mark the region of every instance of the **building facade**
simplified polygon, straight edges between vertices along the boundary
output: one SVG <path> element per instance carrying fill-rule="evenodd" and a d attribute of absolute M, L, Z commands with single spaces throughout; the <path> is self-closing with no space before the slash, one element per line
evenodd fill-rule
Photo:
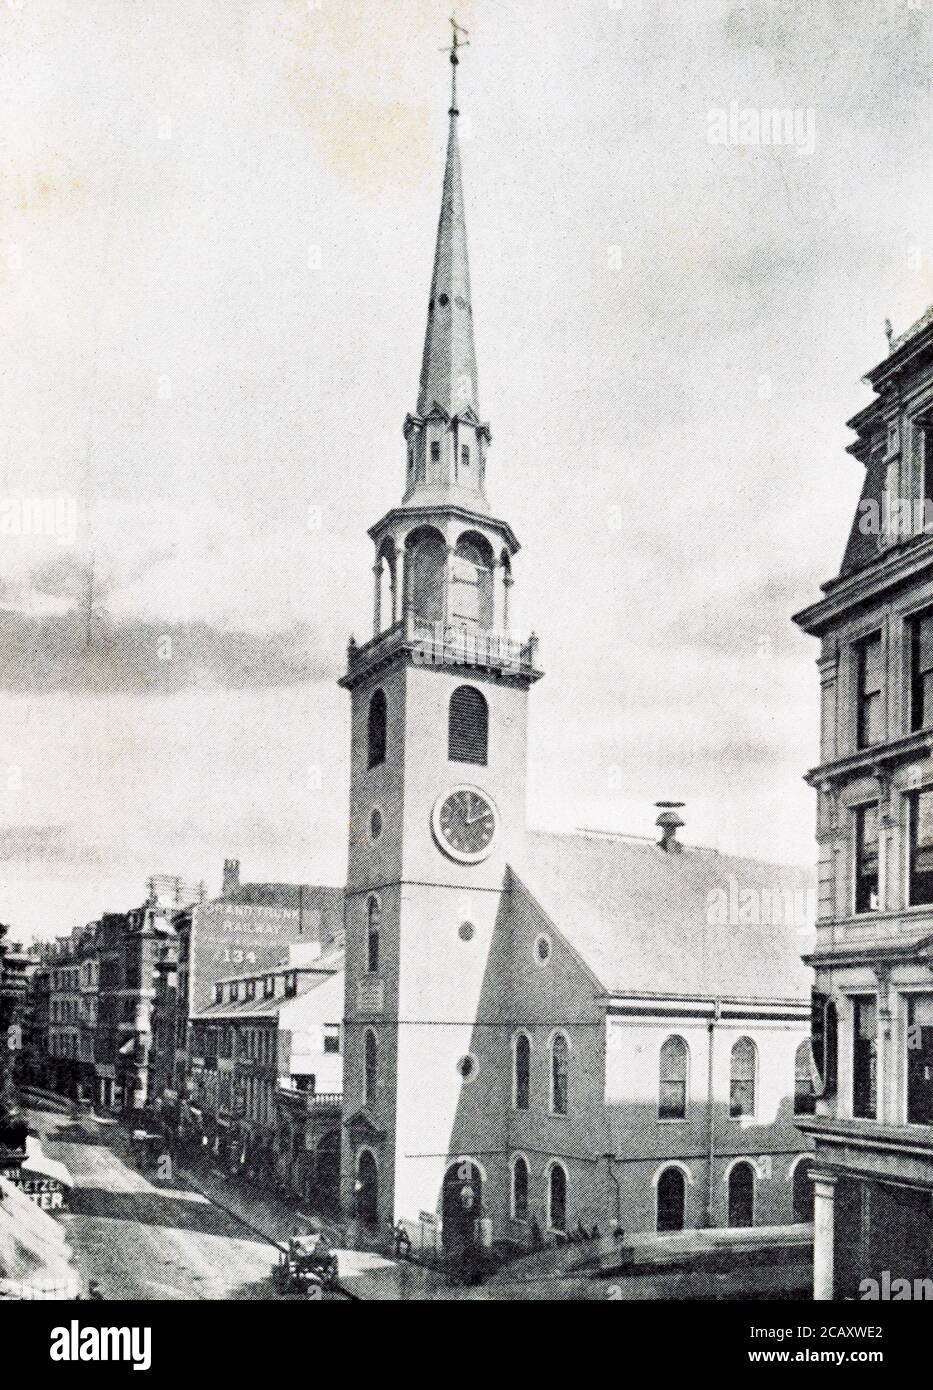
<path fill-rule="evenodd" d="M 453 1251 L 475 1242 L 520 1245 L 583 1227 L 671 1230 L 694 1224 L 790 1223 L 807 1207 L 799 1166 L 808 1146 L 794 1127 L 795 1079 L 808 1038 L 810 976 L 799 960 L 810 875 L 682 848 L 668 811 L 660 846 L 610 837 L 542 835 L 525 824 L 526 731 L 530 688 L 540 678 L 535 637 L 517 638 L 510 630 L 516 536 L 490 508 L 486 489 L 490 432 L 480 410 L 454 91 L 417 408 L 406 420 L 403 500 L 369 530 L 374 549 L 372 640 L 350 644 L 343 685 L 351 696 L 350 840 L 347 888 L 343 1188 L 344 1207 L 383 1239 L 402 1221 L 417 1245 L 428 1230 Z"/>
<path fill-rule="evenodd" d="M 192 1018 L 192 1066 L 189 1099 L 182 1107 L 183 1145 L 210 1151 L 228 1172 L 292 1190 L 319 1210 L 337 1206 L 342 1068 L 341 1022 L 344 988 L 341 951 L 319 952 L 305 945 L 290 946 L 285 962 L 261 974 L 230 977 L 215 984 L 214 1002 Z"/>
<path fill-rule="evenodd" d="M 820 639 L 821 762 L 807 777 L 817 793 L 819 909 L 814 1006 L 816 1060 L 822 1073 L 822 1094 L 808 1129 L 816 1141 L 816 1297 L 855 1297 L 863 1279 L 930 1277 L 933 1270 L 933 671 L 933 309 L 899 339 L 867 378 L 875 398 L 849 422 L 857 437 L 849 450 L 865 469 L 864 485 L 839 575 L 824 585 L 822 598 L 795 618 L 804 631 Z"/>

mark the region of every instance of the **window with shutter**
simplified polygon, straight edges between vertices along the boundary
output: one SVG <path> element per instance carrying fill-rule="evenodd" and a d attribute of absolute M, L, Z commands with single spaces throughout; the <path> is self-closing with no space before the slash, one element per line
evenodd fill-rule
<path fill-rule="evenodd" d="M 451 695 L 449 710 L 448 756 L 450 761 L 463 762 L 486 766 L 488 753 L 488 706 L 481 692 L 472 687 L 460 686 Z"/>

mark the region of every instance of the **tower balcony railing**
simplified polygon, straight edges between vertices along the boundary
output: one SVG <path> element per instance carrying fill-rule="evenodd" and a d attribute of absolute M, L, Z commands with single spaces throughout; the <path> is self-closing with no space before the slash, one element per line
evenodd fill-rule
<path fill-rule="evenodd" d="M 443 621 L 428 622 L 409 614 L 361 647 L 351 638 L 348 647 L 348 679 L 351 680 L 385 661 L 397 651 L 405 648 L 414 664 L 433 666 L 470 667 L 520 675 L 533 680 L 541 674 L 537 666 L 538 638 L 534 633 L 525 641 L 495 629 Z"/>

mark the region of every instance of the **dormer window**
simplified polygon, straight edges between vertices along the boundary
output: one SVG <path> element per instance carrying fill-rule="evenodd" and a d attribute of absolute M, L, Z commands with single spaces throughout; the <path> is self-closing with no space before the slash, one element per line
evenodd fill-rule
<path fill-rule="evenodd" d="M 432 462 L 440 462 L 440 445 L 438 441 L 432 442 L 430 447 L 431 459 Z"/>

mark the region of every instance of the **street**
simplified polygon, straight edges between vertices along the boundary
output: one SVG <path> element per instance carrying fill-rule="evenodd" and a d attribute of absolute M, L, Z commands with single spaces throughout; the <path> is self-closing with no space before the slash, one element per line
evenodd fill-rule
<path fill-rule="evenodd" d="M 121 1154 L 126 1142 L 125 1132 L 115 1123 L 35 1109 L 28 1112 L 29 1126 L 40 1136 L 46 1155 L 66 1164 L 75 1182 L 63 1220 L 69 1239 L 88 1278 L 95 1280 L 104 1299 L 183 1300 L 277 1299 L 270 1276 L 277 1254 L 275 1246 L 259 1237 L 203 1195 L 176 1182 L 153 1183 L 136 1171 Z"/>

